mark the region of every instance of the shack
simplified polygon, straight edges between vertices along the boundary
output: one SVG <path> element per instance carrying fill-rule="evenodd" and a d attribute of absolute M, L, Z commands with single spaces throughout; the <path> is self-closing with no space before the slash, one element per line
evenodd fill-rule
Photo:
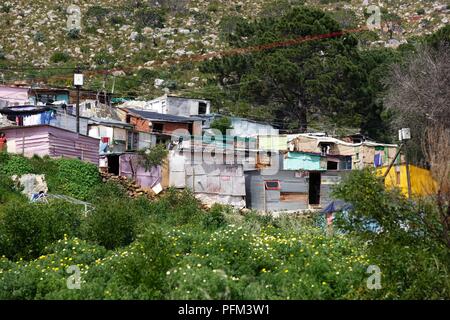
<path fill-rule="evenodd" d="M 124 122 L 113 119 L 92 117 L 89 122 L 89 136 L 95 138 L 100 139 L 99 145 L 100 165 L 101 170 L 118 175 L 119 175 L 119 157 L 128 150 L 127 142 L 131 132 L 133 131 L 133 126 Z"/>
<path fill-rule="evenodd" d="M 169 156 L 169 185 L 176 188 L 188 188 L 192 190 L 197 198 L 207 205 L 211 205 L 217 203 L 231 205 L 237 208 L 245 208 L 245 180 L 243 164 L 205 163 L 202 158 L 201 154 L 189 153 L 185 151 L 175 150 L 171 150 Z"/>
<path fill-rule="evenodd" d="M 246 172 L 246 201 L 247 207 L 258 211 L 275 213 L 284 211 L 289 212 L 296 212 L 321 209 L 333 200 L 331 195 L 332 187 L 340 182 L 346 171 L 329 171 L 281 170 L 275 175 L 262 175 L 260 171 Z"/>
<path fill-rule="evenodd" d="M 16 126 L 0 128 L 0 132 L 5 133 L 7 141 L 7 152 L 11 153 L 20 154 L 29 157 L 36 155 L 41 156 L 49 156 L 53 158 L 65 157 L 66 158 L 76 158 L 86 162 L 90 162 L 98 166 L 99 162 L 99 154 L 98 152 L 99 140 L 88 136 L 75 133 L 68 130 L 48 125 L 33 125 L 20 127 Z"/>
<path fill-rule="evenodd" d="M 162 189 L 163 187 L 167 187 L 167 183 L 163 183 L 163 166 L 157 166 L 150 168 L 147 170 L 140 164 L 139 159 L 139 155 L 134 153 L 126 153 L 119 156 L 119 176 L 125 176 L 136 181 L 143 190 L 149 190 L 155 188 Z"/>

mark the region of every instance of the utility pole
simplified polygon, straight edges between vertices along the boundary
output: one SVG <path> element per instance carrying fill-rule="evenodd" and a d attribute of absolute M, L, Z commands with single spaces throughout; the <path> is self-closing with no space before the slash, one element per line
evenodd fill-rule
<path fill-rule="evenodd" d="M 408 198 L 410 199 L 412 195 L 411 183 L 410 172 L 408 156 L 408 154 L 405 154 L 405 162 L 406 170 L 407 180 Z"/>
<path fill-rule="evenodd" d="M 80 131 L 80 89 L 83 84 L 84 80 L 79 65 L 74 75 L 74 86 L 76 87 L 77 91 L 76 113 L 76 130 L 79 135 Z"/>
<path fill-rule="evenodd" d="M 401 143 L 393 160 L 392 160 L 383 176 L 383 179 L 385 179 L 389 173 L 396 160 L 400 154 L 401 150 L 406 146 L 407 141 L 411 139 L 411 137 L 410 128 L 403 128 L 399 130 L 399 139 Z M 409 166 L 409 162 L 407 154 L 405 154 L 405 164 L 407 180 L 407 184 L 408 198 L 411 198 L 412 194 L 411 181 Z"/>

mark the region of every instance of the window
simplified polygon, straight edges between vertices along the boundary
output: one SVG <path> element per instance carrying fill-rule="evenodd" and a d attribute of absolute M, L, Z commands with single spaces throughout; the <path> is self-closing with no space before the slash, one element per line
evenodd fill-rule
<path fill-rule="evenodd" d="M 207 104 L 203 102 L 199 102 L 198 114 L 201 115 L 203 115 L 207 113 Z"/>
<path fill-rule="evenodd" d="M 327 161 L 327 170 L 337 170 L 338 168 L 338 162 L 332 161 Z"/>
<path fill-rule="evenodd" d="M 153 123 L 153 132 L 156 132 L 163 133 L 164 129 L 164 124 L 160 123 Z"/>
<path fill-rule="evenodd" d="M 41 102 L 45 104 L 50 103 L 54 103 L 52 102 L 56 101 L 56 95 L 50 94 L 38 94 L 37 97 L 38 102 Z"/>
<path fill-rule="evenodd" d="M 401 180 L 400 173 L 398 170 L 396 173 L 396 184 L 399 185 L 401 184 Z"/>
<path fill-rule="evenodd" d="M 351 170 L 352 168 L 352 157 L 350 156 L 346 156 L 340 161 L 339 165 L 339 169 L 342 170 Z"/>
<path fill-rule="evenodd" d="M 137 132 L 128 132 L 127 141 L 127 151 L 137 150 L 138 149 L 139 139 L 139 133 Z"/>
<path fill-rule="evenodd" d="M 280 181 L 278 180 L 272 180 L 268 181 L 265 181 L 265 189 L 268 190 L 281 190 L 280 183 Z"/>

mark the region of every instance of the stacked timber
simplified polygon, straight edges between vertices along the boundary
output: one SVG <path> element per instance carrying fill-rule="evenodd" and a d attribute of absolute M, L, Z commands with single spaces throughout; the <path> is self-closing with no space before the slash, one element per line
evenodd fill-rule
<path fill-rule="evenodd" d="M 125 176 L 117 176 L 109 173 L 105 173 L 101 172 L 102 180 L 105 183 L 111 181 L 120 184 L 125 190 L 128 196 L 132 198 L 138 198 L 144 196 L 150 199 L 156 199 L 156 194 L 150 189 L 144 189 L 135 181 Z"/>

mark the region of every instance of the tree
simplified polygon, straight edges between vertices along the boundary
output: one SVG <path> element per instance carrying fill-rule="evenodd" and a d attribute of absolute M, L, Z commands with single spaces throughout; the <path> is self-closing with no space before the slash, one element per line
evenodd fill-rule
<path fill-rule="evenodd" d="M 203 63 L 201 71 L 214 74 L 215 78 L 221 86 L 237 88 L 241 96 L 259 106 L 272 105 L 278 122 L 289 123 L 290 127 L 306 131 L 311 117 L 319 118 L 325 116 L 335 124 L 357 126 L 361 123 L 367 103 L 367 96 L 364 88 L 367 83 L 365 71 L 358 62 L 357 41 L 352 35 L 346 35 L 304 42 L 283 47 L 276 47 L 253 52 L 249 54 L 228 56 Z M 264 18 L 258 21 L 239 23 L 233 33 L 229 34 L 228 40 L 232 47 L 239 48 L 263 45 L 296 39 L 313 35 L 325 35 L 341 31 L 339 24 L 327 14 L 321 11 L 304 7 L 297 7 L 282 16 Z"/>
<path fill-rule="evenodd" d="M 220 131 L 223 135 L 226 135 L 226 131 L 229 129 L 232 129 L 232 125 L 231 120 L 227 117 L 221 117 L 217 119 L 216 119 L 212 122 L 210 126 L 212 129 L 216 129 Z"/>
<path fill-rule="evenodd" d="M 431 167 L 431 172 L 433 177 L 437 183 L 437 190 L 436 194 L 432 196 L 436 209 L 431 217 L 424 215 L 423 219 L 431 234 L 438 239 L 443 241 L 450 250 L 450 129 L 441 126 L 427 128 L 422 141 L 422 148 L 425 158 Z"/>
<path fill-rule="evenodd" d="M 413 138 L 410 144 L 409 153 L 412 161 L 418 162 L 424 159 L 420 146 L 426 128 L 431 127 L 441 126 L 445 128 L 450 128 L 450 89 L 449 85 L 450 79 L 450 60 L 449 43 L 442 42 L 436 49 L 424 43 L 417 48 L 416 53 L 407 58 L 404 64 L 395 64 L 390 71 L 390 76 L 385 80 L 388 90 L 385 99 L 385 103 L 388 109 L 394 113 L 393 127 L 397 129 L 403 126 L 413 128 Z"/>

